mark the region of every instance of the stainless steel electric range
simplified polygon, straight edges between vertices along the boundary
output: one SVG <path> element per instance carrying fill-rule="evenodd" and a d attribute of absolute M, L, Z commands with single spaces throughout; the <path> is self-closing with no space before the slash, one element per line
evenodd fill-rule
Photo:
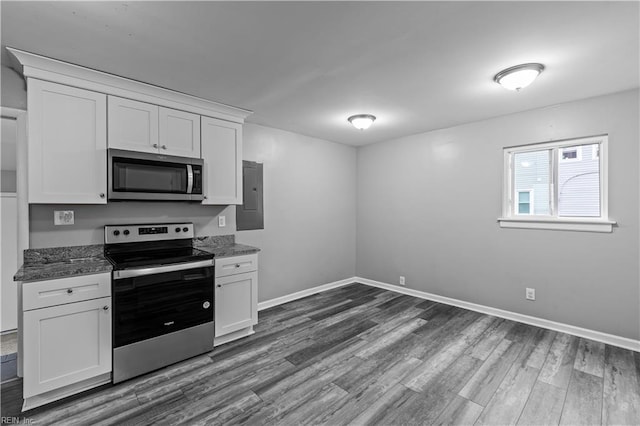
<path fill-rule="evenodd" d="M 162 223 L 164 224 L 105 225 L 105 256 L 113 265 L 112 281 L 113 309 L 113 382 L 117 383 L 162 367 L 212 350 L 214 334 L 214 262 L 212 254 L 193 248 L 194 227 L 192 223 Z"/>

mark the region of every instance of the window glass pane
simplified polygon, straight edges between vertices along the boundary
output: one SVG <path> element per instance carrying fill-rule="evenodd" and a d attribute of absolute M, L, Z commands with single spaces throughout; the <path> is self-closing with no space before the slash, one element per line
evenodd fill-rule
<path fill-rule="evenodd" d="M 598 154 L 593 155 L 593 150 L 599 148 L 599 144 L 591 144 L 577 147 L 585 153 L 585 155 L 579 156 L 578 160 L 567 162 L 560 162 L 558 165 L 558 215 L 568 217 L 600 217 L 600 167 Z"/>
<path fill-rule="evenodd" d="M 550 150 L 542 150 L 514 154 L 514 188 L 516 202 L 520 201 L 519 197 L 521 192 L 531 193 L 530 196 L 533 200 L 527 208 L 530 212 L 522 213 L 517 205 L 515 210 L 519 214 L 546 215 L 550 215 Z"/>
<path fill-rule="evenodd" d="M 530 204 L 528 203 L 519 203 L 518 206 L 518 214 L 530 214 Z"/>
<path fill-rule="evenodd" d="M 530 192 L 526 191 L 527 192 L 519 192 L 519 203 L 529 203 L 530 199 Z"/>

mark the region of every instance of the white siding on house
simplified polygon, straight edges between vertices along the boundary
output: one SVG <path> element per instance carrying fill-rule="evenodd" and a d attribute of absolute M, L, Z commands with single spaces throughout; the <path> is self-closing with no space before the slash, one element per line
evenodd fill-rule
<path fill-rule="evenodd" d="M 538 215 L 550 215 L 550 150 L 534 151 L 514 154 L 515 182 L 514 181 L 515 212 L 517 215 L 518 193 L 522 191 L 531 191 L 531 195 L 533 202 L 533 211 L 529 214 Z"/>
<path fill-rule="evenodd" d="M 576 147 L 581 151 L 580 160 L 563 160 L 560 152 L 558 167 L 558 215 L 566 217 L 600 217 L 600 175 L 599 158 L 597 154 L 598 144 L 584 145 Z"/>

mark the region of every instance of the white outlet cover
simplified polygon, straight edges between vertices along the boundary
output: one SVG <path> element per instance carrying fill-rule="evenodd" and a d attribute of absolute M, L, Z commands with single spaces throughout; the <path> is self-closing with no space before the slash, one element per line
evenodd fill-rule
<path fill-rule="evenodd" d="M 218 223 L 219 227 L 225 227 L 226 225 L 226 216 L 218 216 Z"/>
<path fill-rule="evenodd" d="M 405 285 L 405 278 L 404 276 L 400 276 L 399 279 L 399 284 L 401 285 Z"/>
<path fill-rule="evenodd" d="M 535 300 L 535 289 L 531 288 L 526 288 L 525 295 L 526 299 L 529 300 Z"/>
<path fill-rule="evenodd" d="M 73 209 L 68 211 L 54 211 L 54 225 L 73 225 L 74 223 L 74 213 Z"/>

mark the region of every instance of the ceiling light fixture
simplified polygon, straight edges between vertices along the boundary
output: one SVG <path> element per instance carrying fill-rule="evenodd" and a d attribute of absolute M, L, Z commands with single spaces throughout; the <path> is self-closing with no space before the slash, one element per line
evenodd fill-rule
<path fill-rule="evenodd" d="M 496 74 L 494 78 L 494 81 L 509 90 L 519 91 L 523 88 L 531 84 L 545 68 L 541 63 L 528 63 L 526 64 L 517 65 L 503 70 Z"/>
<path fill-rule="evenodd" d="M 359 115 L 354 115 L 348 118 L 348 120 L 355 128 L 360 130 L 364 130 L 370 127 L 376 119 L 376 117 L 372 115 L 368 114 L 357 114 Z"/>

